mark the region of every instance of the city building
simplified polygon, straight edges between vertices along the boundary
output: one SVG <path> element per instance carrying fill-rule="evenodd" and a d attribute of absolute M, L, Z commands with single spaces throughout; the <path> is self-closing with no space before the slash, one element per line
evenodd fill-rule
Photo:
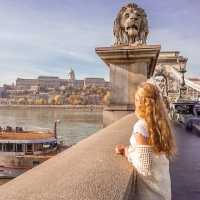
<path fill-rule="evenodd" d="M 73 69 L 69 69 L 71 70 L 67 73 L 67 75 L 66 79 L 60 79 L 59 77 L 55 76 L 40 76 L 36 79 L 28 79 L 18 78 L 17 77 L 15 90 L 28 90 L 35 91 L 39 89 L 39 88 L 46 89 L 52 89 L 59 88 L 63 86 L 76 88 L 80 88 L 89 86 L 93 86 L 110 88 L 110 82 L 106 81 L 102 78 L 90 78 L 88 77 L 83 80 L 77 80 Z"/>
<path fill-rule="evenodd" d="M 10 90 L 15 89 L 15 87 L 14 82 L 12 85 L 4 84 L 3 87 L 5 90 Z"/>
<path fill-rule="evenodd" d="M 27 90 L 31 88 L 33 86 L 37 86 L 38 84 L 38 79 L 27 79 L 17 78 L 16 83 L 16 89 L 19 90 Z"/>
<path fill-rule="evenodd" d="M 85 78 L 84 81 L 84 87 L 90 86 L 105 87 L 105 80 L 102 78 Z"/>
<path fill-rule="evenodd" d="M 82 88 L 84 85 L 84 80 L 67 80 L 67 86 L 69 87 L 78 88 Z"/>
<path fill-rule="evenodd" d="M 60 77 L 48 76 L 40 76 L 36 79 L 26 79 L 18 78 L 16 81 L 16 89 L 19 90 L 34 90 L 39 87 L 40 88 L 52 89 L 57 88 L 65 84 L 66 84 L 66 80 L 62 79 L 58 78 Z"/>
<path fill-rule="evenodd" d="M 107 81 L 105 81 L 105 88 L 110 89 L 111 89 L 111 82 Z"/>
<path fill-rule="evenodd" d="M 0 98 L 2 98 L 4 94 L 5 90 L 4 87 L 0 87 Z"/>
<path fill-rule="evenodd" d="M 76 80 L 75 75 L 75 73 L 73 69 L 70 69 L 70 70 L 67 75 L 67 84 L 66 84 L 68 87 L 81 88 L 84 86 L 84 80 Z"/>
<path fill-rule="evenodd" d="M 75 73 L 73 69 L 71 68 L 68 74 L 68 80 L 72 80 L 70 81 L 76 80 L 75 75 Z"/>
<path fill-rule="evenodd" d="M 38 79 L 38 83 L 39 87 L 44 88 L 50 89 L 57 88 L 61 86 L 61 81 L 62 83 L 61 79 L 58 78 L 60 77 L 48 76 L 39 76 Z"/>

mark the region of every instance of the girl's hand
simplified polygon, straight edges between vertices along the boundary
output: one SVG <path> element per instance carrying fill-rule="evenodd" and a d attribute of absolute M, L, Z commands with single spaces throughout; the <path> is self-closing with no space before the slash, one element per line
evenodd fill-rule
<path fill-rule="evenodd" d="M 125 146 L 123 144 L 119 144 L 117 145 L 116 145 L 115 149 L 115 153 L 118 154 L 124 155 L 125 153 Z"/>

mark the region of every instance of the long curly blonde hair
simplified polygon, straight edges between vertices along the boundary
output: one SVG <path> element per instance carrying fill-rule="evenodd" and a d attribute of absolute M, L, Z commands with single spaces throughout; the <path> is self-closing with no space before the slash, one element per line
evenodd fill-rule
<path fill-rule="evenodd" d="M 165 105 L 160 92 L 157 86 L 151 83 L 146 82 L 142 84 L 141 84 L 136 92 L 135 97 L 136 115 L 140 118 L 144 119 L 146 123 L 149 136 L 147 140 L 148 144 L 153 146 L 155 152 L 158 153 L 166 153 L 167 156 L 172 156 L 174 155 L 176 151 L 175 144 L 175 140 L 171 130 L 170 124 Z"/>

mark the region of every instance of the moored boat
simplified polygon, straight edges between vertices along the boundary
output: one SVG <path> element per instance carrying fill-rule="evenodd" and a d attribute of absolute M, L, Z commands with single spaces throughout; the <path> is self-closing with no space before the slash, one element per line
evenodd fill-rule
<path fill-rule="evenodd" d="M 48 131 L 49 132 L 39 131 L 26 131 L 21 127 L 17 127 L 14 129 L 9 126 L 5 128 L 0 127 L 0 178 L 13 178 L 32 168 L 36 166 L 55 155 L 64 149 L 68 148 L 68 146 L 61 145 L 57 138 L 56 129 L 52 132 Z"/>

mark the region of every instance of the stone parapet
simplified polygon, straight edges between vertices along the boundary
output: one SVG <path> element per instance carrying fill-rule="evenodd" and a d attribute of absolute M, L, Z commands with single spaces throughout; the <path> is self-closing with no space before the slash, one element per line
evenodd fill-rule
<path fill-rule="evenodd" d="M 126 159 L 114 153 L 114 148 L 116 144 L 121 143 L 128 144 L 131 135 L 132 127 L 136 120 L 135 114 L 130 114 L 107 127 L 99 131 L 88 138 L 82 141 L 63 152 L 25 173 L 13 180 L 0 187 L 0 200 L 70 200 L 127 200 L 131 198 L 134 187 L 133 183 L 133 169 Z"/>
<path fill-rule="evenodd" d="M 110 81 L 112 85 L 110 95 L 110 108 L 103 111 L 103 117 L 104 127 L 115 121 L 121 118 L 121 117 L 134 111 L 134 98 L 138 85 L 145 81 L 152 76 L 155 68 L 160 51 L 160 45 L 148 45 L 145 44 L 141 45 L 121 45 L 109 47 L 100 47 L 95 49 L 100 58 L 106 63 L 110 70 Z"/>
<path fill-rule="evenodd" d="M 146 63 L 148 64 L 147 69 L 147 74 L 145 74 L 149 79 L 153 74 L 157 61 L 160 51 L 160 45 L 140 45 L 138 46 L 125 46 L 105 47 L 99 47 L 95 49 L 97 54 L 98 54 L 105 63 L 109 66 L 112 64 L 119 66 L 120 65 L 124 65 L 137 63 Z M 141 72 L 145 73 L 142 71 L 141 71 Z"/>
<path fill-rule="evenodd" d="M 168 64 L 172 63 L 173 64 L 177 64 L 177 60 L 179 56 L 180 52 L 176 51 L 162 51 L 164 52 L 160 52 L 158 59 L 158 64 Z"/>

